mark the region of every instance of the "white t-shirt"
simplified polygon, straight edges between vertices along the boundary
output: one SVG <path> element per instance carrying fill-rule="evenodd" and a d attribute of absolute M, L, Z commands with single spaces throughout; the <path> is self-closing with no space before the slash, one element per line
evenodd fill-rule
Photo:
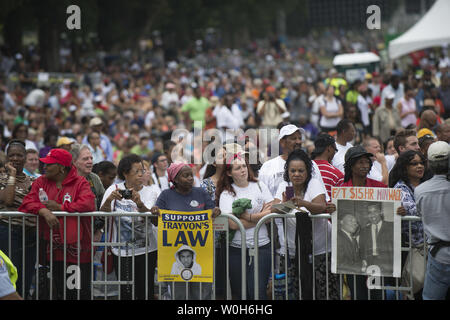
<path fill-rule="evenodd" d="M 219 205 L 221 212 L 232 213 L 232 205 L 235 200 L 243 198 L 251 199 L 252 208 L 247 210 L 248 214 L 260 213 L 264 204 L 272 201 L 273 197 L 266 185 L 262 182 L 257 183 L 255 182 L 249 182 L 249 185 L 245 188 L 237 187 L 233 182 L 232 186 L 236 194 L 234 197 L 230 192 L 226 191 L 222 192 L 219 202 Z M 262 226 L 259 232 L 258 245 L 260 247 L 270 243 L 270 237 L 269 239 L 267 228 Z M 246 242 L 247 248 L 254 248 L 254 227 L 253 227 L 246 230 Z M 241 233 L 238 228 L 230 245 L 234 247 L 241 247 Z"/>
<path fill-rule="evenodd" d="M 348 142 L 345 146 L 343 146 L 336 142 L 337 151 L 335 155 L 332 160 L 332 165 L 339 169 L 342 173 L 345 173 L 344 165 L 345 163 L 345 155 L 348 150 L 349 149 L 354 146 L 352 144 Z"/>
<path fill-rule="evenodd" d="M 145 253 L 146 246 L 145 241 L 146 237 L 145 233 L 146 229 L 144 217 L 131 218 L 129 215 L 125 217 L 114 217 L 114 225 L 112 233 L 112 242 L 123 242 L 130 241 L 133 237 L 132 229 L 133 225 L 132 223 L 134 218 L 134 237 L 136 240 L 134 244 L 134 255 L 141 255 Z M 139 193 L 141 200 L 148 209 L 151 209 L 154 205 L 160 193 L 159 188 L 155 185 L 143 186 Z M 111 205 L 111 210 L 115 212 L 139 212 L 137 205 L 131 200 L 123 199 L 119 201 L 114 199 Z M 157 227 L 153 225 L 149 219 L 147 219 L 148 225 L 147 229 L 148 233 L 148 252 L 152 252 L 157 250 Z M 105 192 L 100 206 L 102 206 L 110 195 L 116 188 L 121 189 L 125 189 L 124 182 L 111 185 Z M 131 243 L 127 250 L 125 246 L 121 247 L 121 256 L 132 256 L 133 252 L 132 245 Z M 119 247 L 112 247 L 113 254 L 119 256 Z M 119 218 L 120 220 L 120 240 L 118 234 L 119 232 Z"/>
<path fill-rule="evenodd" d="M 311 123 L 315 125 L 317 128 L 319 125 L 319 120 L 320 116 L 319 114 L 321 105 L 324 105 L 324 100 L 323 102 L 324 97 L 323 95 L 319 95 L 314 101 L 312 107 L 310 119 Z"/>
<path fill-rule="evenodd" d="M 377 160 L 373 161 L 372 167 L 367 177 L 374 180 L 381 182 L 383 178 L 382 173 L 382 169 L 381 162 L 380 164 Z"/>
<path fill-rule="evenodd" d="M 25 105 L 30 106 L 43 107 L 43 106 L 45 103 L 45 93 L 43 90 L 39 89 L 34 89 L 25 97 L 24 102 Z"/>
<path fill-rule="evenodd" d="M 280 156 L 277 157 L 265 162 L 260 169 L 258 177 L 269 189 L 272 195 L 275 196 L 279 185 L 284 181 L 284 168 L 286 161 Z M 327 194 L 322 178 L 320 171 L 316 163 L 312 160 L 313 170 L 312 175 L 312 179 L 316 179 L 322 187 L 325 194 Z M 327 195 L 327 201 L 330 200 Z"/>
<path fill-rule="evenodd" d="M 373 163 L 371 170 L 369 173 L 368 178 L 376 180 L 381 182 L 383 178 L 382 173 L 382 168 L 381 163 L 375 160 Z M 385 157 L 386 161 L 386 165 L 388 169 L 389 173 L 395 164 L 395 156 L 387 155 Z"/>
<path fill-rule="evenodd" d="M 327 230 L 328 236 L 328 252 L 331 252 L 331 225 L 326 218 L 314 219 L 314 227 L 313 231 L 314 243 L 314 255 L 319 255 L 326 252 L 326 237 L 323 231 Z M 295 256 L 295 248 L 296 218 L 286 218 L 286 227 L 287 241 L 289 250 L 289 254 L 291 257 Z M 304 200 L 311 202 L 313 199 L 322 194 L 326 195 L 326 191 L 324 194 L 321 187 L 317 180 L 311 178 L 304 196 Z M 283 181 L 278 188 L 275 198 L 283 201 L 282 193 L 285 192 L 287 186 L 292 184 Z M 280 242 L 280 254 L 286 254 L 285 241 Z M 305 207 L 301 207 L 302 210 L 309 212 Z M 292 209 L 290 213 L 295 213 Z"/>
<path fill-rule="evenodd" d="M 357 105 L 360 111 L 361 115 L 361 120 L 364 126 L 366 126 L 366 127 L 370 125 L 369 114 L 369 106 L 368 102 L 362 95 L 358 95 L 357 101 Z"/>
<path fill-rule="evenodd" d="M 234 116 L 232 111 L 225 106 L 221 106 L 217 108 L 217 111 L 215 115 L 217 122 L 217 128 L 220 129 L 224 128 L 227 129 L 238 129 L 239 127 L 239 119 Z"/>
<path fill-rule="evenodd" d="M 38 151 L 37 147 L 36 147 L 35 143 L 30 140 L 26 139 L 25 141 L 26 147 L 25 145 L 26 149 L 26 150 L 31 149 Z"/>
<path fill-rule="evenodd" d="M 163 108 L 168 109 L 171 103 L 175 103 L 177 106 L 179 102 L 179 97 L 177 93 L 176 92 L 172 92 L 166 91 L 164 92 L 163 92 L 160 103 Z"/>
<path fill-rule="evenodd" d="M 152 125 L 152 121 L 156 118 L 155 113 L 153 110 L 150 110 L 147 114 L 145 118 L 145 126 L 147 127 L 151 127 Z"/>
<path fill-rule="evenodd" d="M 231 110 L 233 115 L 238 122 L 238 127 L 244 127 L 245 123 L 244 124 L 244 119 L 243 114 L 241 110 L 237 104 L 233 104 Z"/>
<path fill-rule="evenodd" d="M 161 191 L 165 190 L 169 188 L 169 184 L 167 170 L 164 177 L 157 177 L 155 173 L 156 172 L 152 172 L 152 178 L 155 184 Z"/>
<path fill-rule="evenodd" d="M 395 156 L 393 155 L 385 155 L 386 162 L 388 169 L 389 173 L 391 171 L 394 166 L 396 162 Z"/>
<path fill-rule="evenodd" d="M 284 182 L 284 168 L 286 161 L 280 156 L 265 162 L 260 169 L 258 177 L 260 181 L 267 185 L 273 197 L 275 197 L 279 186 Z M 316 163 L 312 160 L 313 167 L 313 171 L 311 181 L 315 180 L 317 185 L 321 187 L 321 193 L 324 193 L 326 196 L 326 202 L 331 200 L 329 197 L 324 184 L 322 178 L 320 171 Z M 283 223 L 282 219 L 277 218 L 275 221 L 278 231 L 278 236 L 280 244 L 284 244 L 284 230 Z"/>
<path fill-rule="evenodd" d="M 327 118 L 329 117 L 322 116 L 320 119 L 320 126 L 324 127 L 328 127 L 332 128 L 337 126 L 337 125 L 341 119 L 341 117 Z M 339 106 L 338 102 L 336 98 L 333 98 L 333 99 L 332 103 L 325 98 L 321 101 L 324 103 L 325 108 L 327 112 L 332 112 L 334 113 L 339 111 Z"/>

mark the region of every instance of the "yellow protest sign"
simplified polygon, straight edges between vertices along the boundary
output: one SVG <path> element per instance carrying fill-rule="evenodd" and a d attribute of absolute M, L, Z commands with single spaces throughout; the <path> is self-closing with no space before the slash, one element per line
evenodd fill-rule
<path fill-rule="evenodd" d="M 161 213 L 159 217 L 158 228 L 158 281 L 162 282 L 166 281 L 183 282 L 213 282 L 213 254 L 214 238 L 212 216 L 212 210 L 208 210 L 191 212 L 186 212 L 166 210 L 160 210 Z"/>

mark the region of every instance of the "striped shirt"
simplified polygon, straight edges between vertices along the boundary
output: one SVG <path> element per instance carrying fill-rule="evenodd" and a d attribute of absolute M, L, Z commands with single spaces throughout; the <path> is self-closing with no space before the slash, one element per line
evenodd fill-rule
<path fill-rule="evenodd" d="M 0 199 L 0 221 L 7 224 L 17 225 L 21 226 L 23 221 L 22 217 L 19 216 L 10 218 L 6 217 L 1 217 L 1 211 L 18 211 L 19 206 L 22 204 L 24 198 L 29 192 L 31 188 L 31 184 L 35 179 L 26 175 L 22 176 L 16 177 L 15 192 L 14 197 L 14 201 L 12 205 L 8 206 Z M 7 174 L 0 174 L 0 190 L 3 190 L 7 188 L 8 184 L 7 184 L 9 177 Z M 36 227 L 36 218 L 32 217 L 26 217 L 24 222 L 26 226 L 32 227 Z"/>
<path fill-rule="evenodd" d="M 337 168 L 330 164 L 328 161 L 324 160 L 313 160 L 317 165 L 320 171 L 325 187 L 330 198 L 331 198 L 331 189 L 332 187 L 336 187 L 343 183 L 344 177 L 343 173 Z"/>

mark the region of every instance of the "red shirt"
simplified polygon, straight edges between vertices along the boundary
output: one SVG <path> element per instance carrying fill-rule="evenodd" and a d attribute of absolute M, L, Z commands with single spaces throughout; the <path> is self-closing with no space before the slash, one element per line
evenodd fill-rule
<path fill-rule="evenodd" d="M 383 183 L 376 180 L 370 179 L 371 178 L 366 178 L 366 183 L 365 187 L 374 187 L 383 188 L 387 188 L 388 186 Z M 351 178 L 347 182 L 343 182 L 339 187 L 345 187 L 354 186 Z"/>
<path fill-rule="evenodd" d="M 344 177 L 343 173 L 337 168 L 330 164 L 328 161 L 324 160 L 315 160 L 313 161 L 317 164 L 319 169 L 325 186 L 329 196 L 331 199 L 331 189 L 332 187 L 336 187 L 343 183 Z"/>

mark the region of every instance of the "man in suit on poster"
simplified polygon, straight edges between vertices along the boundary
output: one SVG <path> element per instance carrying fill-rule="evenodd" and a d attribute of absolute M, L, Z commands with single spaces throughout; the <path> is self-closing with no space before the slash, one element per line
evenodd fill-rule
<path fill-rule="evenodd" d="M 339 228 L 337 234 L 337 269 L 350 273 L 361 274 L 362 270 L 362 260 L 361 260 L 357 236 L 359 225 L 356 219 L 353 214 L 347 213 L 349 214 L 345 214 L 339 222 Z"/>
<path fill-rule="evenodd" d="M 360 235 L 360 252 L 363 263 L 367 266 L 375 265 L 379 267 L 383 275 L 392 275 L 393 269 L 393 223 L 385 221 L 383 217 L 381 202 L 369 202 L 367 207 L 369 222 L 369 224 L 362 229 Z"/>

